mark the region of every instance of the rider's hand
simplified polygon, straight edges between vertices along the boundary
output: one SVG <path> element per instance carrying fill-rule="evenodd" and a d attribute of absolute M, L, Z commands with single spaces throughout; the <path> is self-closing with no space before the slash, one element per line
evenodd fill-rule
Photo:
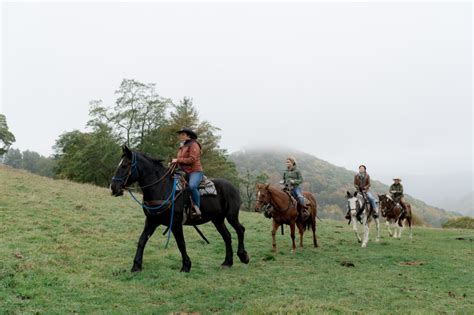
<path fill-rule="evenodd" d="M 293 184 L 296 182 L 294 180 L 290 180 L 290 183 Z"/>
<path fill-rule="evenodd" d="M 176 164 L 177 163 L 177 159 L 176 158 L 171 161 L 172 164 Z"/>

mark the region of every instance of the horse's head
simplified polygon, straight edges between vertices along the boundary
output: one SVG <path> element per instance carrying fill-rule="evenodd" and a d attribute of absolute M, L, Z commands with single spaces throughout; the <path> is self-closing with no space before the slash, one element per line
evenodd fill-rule
<path fill-rule="evenodd" d="M 127 146 L 122 146 L 123 153 L 114 175 L 110 186 L 113 196 L 119 196 L 123 195 L 124 188 L 129 186 L 138 180 L 139 176 L 138 171 L 138 167 L 137 154 L 131 151 Z"/>
<path fill-rule="evenodd" d="M 358 193 L 357 191 L 352 194 L 348 191 L 347 192 L 346 196 L 348 200 L 348 206 L 349 210 L 353 210 L 358 211 L 360 208 L 361 204 L 358 198 Z"/>
<path fill-rule="evenodd" d="M 269 184 L 261 184 L 257 183 L 256 186 L 256 200 L 255 211 L 257 212 L 261 212 L 261 210 L 270 205 L 270 202 L 271 198 L 270 193 L 268 189 L 269 188 Z"/>

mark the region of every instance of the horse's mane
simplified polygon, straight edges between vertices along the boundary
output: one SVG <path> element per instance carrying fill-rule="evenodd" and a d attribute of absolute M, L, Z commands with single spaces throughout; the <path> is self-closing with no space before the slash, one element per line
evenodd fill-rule
<path fill-rule="evenodd" d="M 138 152 L 136 153 L 138 153 L 143 157 L 154 164 L 158 166 L 165 167 L 162 162 L 165 160 L 161 159 L 158 159 L 150 156 L 144 153 Z"/>

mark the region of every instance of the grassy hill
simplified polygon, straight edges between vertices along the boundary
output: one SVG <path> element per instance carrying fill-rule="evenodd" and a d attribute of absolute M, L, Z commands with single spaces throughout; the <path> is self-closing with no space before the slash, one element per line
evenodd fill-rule
<path fill-rule="evenodd" d="M 0 314 L 34 313 L 166 314 L 179 311 L 223 314 L 348 313 L 474 313 L 474 264 L 473 230 L 416 228 L 413 242 L 404 237 L 400 240 L 389 239 L 384 229 L 381 243 L 370 242 L 368 248 L 361 249 L 349 227 L 342 222 L 327 220 L 318 223 L 320 248 L 307 247 L 291 255 L 289 235 L 278 235 L 279 254 L 271 253 L 270 221 L 255 213 L 241 213 L 241 219 L 246 229 L 246 244 L 251 260 L 249 265 L 240 264 L 237 258 L 233 269 L 220 269 L 224 256 L 224 244 L 211 224 L 202 227 L 211 244 L 206 246 L 192 228 L 185 228 L 188 250 L 193 263 L 191 274 L 180 273 L 181 259 L 174 240 L 167 250 L 163 249 L 165 240 L 159 231 L 151 238 L 144 255 L 144 270 L 137 275 L 129 272 L 144 218 L 140 209 L 127 197 L 113 198 L 108 190 L 92 186 L 45 178 L 0 166 Z M 356 267 L 341 266 L 342 261 L 351 261 Z M 231 230 L 234 248 L 237 242 L 235 232 Z M 305 238 L 305 244 L 311 244 L 309 232 Z"/>
<path fill-rule="evenodd" d="M 290 155 L 295 156 L 298 162 L 298 166 L 302 171 L 305 182 L 303 185 L 303 189 L 315 193 L 320 207 L 320 213 L 323 218 L 343 219 L 345 213 L 346 201 L 345 195 L 347 190 L 354 191 L 353 183 L 355 172 L 331 164 L 306 153 L 294 151 L 272 149 L 274 150 L 252 150 L 236 152 L 230 155 L 230 159 L 235 163 L 240 173 L 244 173 L 248 170 L 253 173 L 257 174 L 264 171 L 270 178 L 270 183 L 278 183 L 281 179 L 283 171 L 285 167 L 285 160 Z M 429 205 L 406 194 L 406 200 L 412 204 L 415 216 L 432 226 L 439 227 L 451 218 L 457 217 L 457 214 L 438 208 Z M 372 192 L 382 194 L 388 192 L 388 186 L 376 180 L 372 180 Z"/>

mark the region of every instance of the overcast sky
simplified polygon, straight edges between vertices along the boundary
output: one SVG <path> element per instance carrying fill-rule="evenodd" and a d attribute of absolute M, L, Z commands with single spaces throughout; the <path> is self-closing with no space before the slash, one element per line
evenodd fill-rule
<path fill-rule="evenodd" d="M 2 85 L 1 110 L 17 140 L 13 147 L 33 150 L 45 155 L 51 154 L 54 142 L 62 132 L 84 128 L 88 118 L 88 102 L 94 99 L 102 99 L 108 104 L 113 103 L 115 91 L 123 78 L 132 78 L 147 83 L 156 83 L 159 94 L 177 102 L 184 96 L 192 97 L 201 117 L 221 128 L 222 146 L 232 152 L 248 146 L 285 145 L 313 154 L 334 164 L 355 170 L 360 163 L 366 164 L 371 172 L 380 178 L 393 174 L 435 174 L 445 172 L 471 172 L 473 167 L 472 52 L 472 3 L 240 3 L 131 3 L 2 3 Z"/>

